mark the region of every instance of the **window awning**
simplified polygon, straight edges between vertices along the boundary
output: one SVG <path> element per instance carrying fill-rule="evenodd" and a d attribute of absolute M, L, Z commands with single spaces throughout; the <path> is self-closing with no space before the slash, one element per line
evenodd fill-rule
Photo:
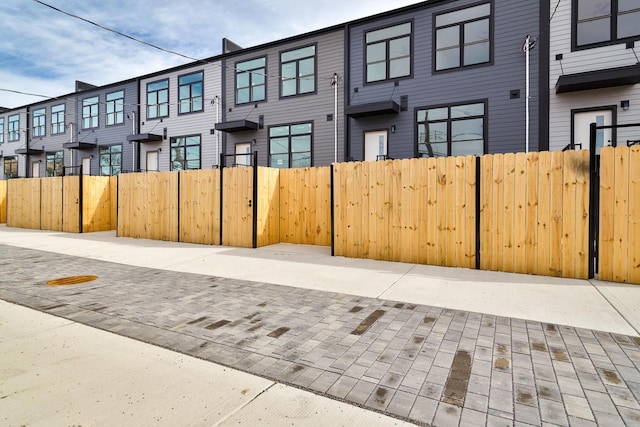
<path fill-rule="evenodd" d="M 44 153 L 45 152 L 41 149 L 29 148 L 20 148 L 22 149 L 17 149 L 15 150 L 15 154 L 34 155 L 39 155 Z"/>
<path fill-rule="evenodd" d="M 259 127 L 258 123 L 247 120 L 237 120 L 235 121 L 223 122 L 215 124 L 215 130 L 226 132 L 235 132 L 251 130 L 257 130 Z"/>
<path fill-rule="evenodd" d="M 629 66 L 621 67 L 603 70 L 592 71 L 560 76 L 556 84 L 556 94 L 562 93 L 596 89 L 620 86 L 629 85 L 640 83 L 640 64 L 636 64 Z"/>
<path fill-rule="evenodd" d="M 163 140 L 163 136 L 161 135 L 149 133 L 142 133 L 140 134 L 135 134 L 127 136 L 127 141 L 132 141 L 144 143 L 147 142 L 152 142 L 161 141 Z"/>
<path fill-rule="evenodd" d="M 392 100 L 375 102 L 364 104 L 347 106 L 345 111 L 347 116 L 354 118 L 374 116 L 388 114 L 398 114 L 400 110 L 399 104 Z"/>
<path fill-rule="evenodd" d="M 70 149 L 76 149 L 80 150 L 87 149 L 92 149 L 96 147 L 96 143 L 78 142 L 68 142 L 70 143 L 65 143 L 63 144 L 63 148 Z"/>

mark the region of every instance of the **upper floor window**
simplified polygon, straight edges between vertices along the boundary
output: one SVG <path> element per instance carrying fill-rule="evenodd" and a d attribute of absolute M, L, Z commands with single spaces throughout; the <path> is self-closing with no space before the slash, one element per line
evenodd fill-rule
<path fill-rule="evenodd" d="M 4 143 L 4 117 L 0 117 L 0 143 Z"/>
<path fill-rule="evenodd" d="M 96 128 L 98 127 L 98 120 L 99 100 L 99 96 L 83 99 L 82 115 L 83 121 L 83 129 Z"/>
<path fill-rule="evenodd" d="M 573 0 L 574 48 L 589 47 L 596 45 L 605 45 L 635 39 L 640 39 L 640 0 Z"/>
<path fill-rule="evenodd" d="M 477 103 L 447 106 L 441 106 L 417 110 L 417 145 L 419 157 L 433 157 L 471 155 L 483 155 L 485 150 L 486 132 L 485 120 L 486 108 L 485 102 L 477 102 Z"/>
<path fill-rule="evenodd" d="M 65 104 L 62 104 L 51 107 L 51 134 L 57 134 L 65 132 Z"/>
<path fill-rule="evenodd" d="M 171 137 L 171 170 L 181 170 L 200 169 L 201 137 L 200 135 L 191 135 L 193 136 L 179 137 Z"/>
<path fill-rule="evenodd" d="M 20 141 L 20 136 L 19 131 L 20 125 L 19 114 L 15 114 L 17 115 L 12 115 L 8 117 L 8 142 L 16 141 Z"/>
<path fill-rule="evenodd" d="M 281 76 L 281 96 L 283 97 L 316 92 L 315 91 L 316 84 L 315 79 L 316 72 L 315 68 L 316 64 L 316 45 L 288 51 L 280 54 Z"/>
<path fill-rule="evenodd" d="M 203 72 L 197 72 L 188 75 L 180 76 L 178 80 L 179 88 L 179 114 L 199 111 L 203 111 Z"/>
<path fill-rule="evenodd" d="M 366 83 L 395 79 L 411 75 L 411 67 L 412 23 L 409 22 L 373 31 L 367 32 L 365 37 L 366 41 Z"/>
<path fill-rule="evenodd" d="M 106 146 L 100 147 L 100 175 L 111 176 L 117 175 L 121 172 L 122 160 L 122 145 L 114 145 L 110 146 Z"/>
<path fill-rule="evenodd" d="M 279 168 L 288 168 L 311 167 L 312 139 L 312 122 L 292 125 L 276 126 L 269 128 L 269 163 L 270 167 Z"/>
<path fill-rule="evenodd" d="M 434 37 L 435 52 L 434 65 L 436 71 L 458 68 L 490 62 L 491 58 L 491 4 L 487 3 L 442 14 L 435 16 Z"/>
<path fill-rule="evenodd" d="M 46 132 L 46 128 L 45 117 L 46 112 L 45 108 L 41 108 L 33 111 L 32 114 L 32 131 L 33 137 L 40 137 L 45 136 Z"/>
<path fill-rule="evenodd" d="M 124 90 L 108 93 L 106 96 L 106 126 L 120 124 L 124 123 Z"/>
<path fill-rule="evenodd" d="M 236 104 L 240 104 L 253 102 L 264 101 L 266 97 L 266 57 L 236 63 Z"/>
<path fill-rule="evenodd" d="M 168 90 L 169 81 L 167 80 L 160 81 L 147 84 L 147 118 L 149 119 L 169 116 L 169 88 Z"/>
<path fill-rule="evenodd" d="M 57 151 L 59 152 L 47 153 L 46 158 L 46 177 L 63 176 L 63 170 L 64 166 L 63 161 L 64 151 Z"/>

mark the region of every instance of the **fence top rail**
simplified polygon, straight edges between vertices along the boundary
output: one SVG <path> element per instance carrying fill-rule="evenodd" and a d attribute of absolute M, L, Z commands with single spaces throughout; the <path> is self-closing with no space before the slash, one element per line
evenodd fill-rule
<path fill-rule="evenodd" d="M 608 125 L 599 125 L 601 126 L 596 125 L 595 128 L 598 129 L 614 129 L 621 128 L 636 127 L 640 127 L 640 123 L 630 123 L 632 124 L 628 124 Z M 596 123 L 591 123 L 592 125 Z"/>

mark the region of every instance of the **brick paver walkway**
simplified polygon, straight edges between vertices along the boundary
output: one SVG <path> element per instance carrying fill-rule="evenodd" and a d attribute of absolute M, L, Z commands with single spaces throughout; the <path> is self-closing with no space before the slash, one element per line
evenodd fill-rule
<path fill-rule="evenodd" d="M 224 278 L 137 267 L 0 245 L 0 298 L 69 319 L 302 388 L 420 424 L 441 426 L 458 425 L 640 425 L 640 338 L 505 317 Z M 97 275 L 96 281 L 70 286 L 47 286 L 45 281 L 76 275 Z"/>

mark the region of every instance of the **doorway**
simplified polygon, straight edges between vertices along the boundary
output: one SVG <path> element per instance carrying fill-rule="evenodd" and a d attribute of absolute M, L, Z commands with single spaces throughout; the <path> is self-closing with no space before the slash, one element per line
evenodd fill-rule
<path fill-rule="evenodd" d="M 158 161 L 158 151 L 150 151 L 146 153 L 146 170 L 149 171 L 158 171 L 159 166 Z"/>
<path fill-rule="evenodd" d="M 35 178 L 39 178 L 40 176 L 40 169 L 41 161 L 36 161 L 32 162 L 32 177 Z"/>
<path fill-rule="evenodd" d="M 572 110 L 572 136 L 573 142 L 577 149 L 590 149 L 590 124 L 595 123 L 599 126 L 610 126 L 614 124 L 615 119 L 614 112 L 616 107 L 601 107 L 601 108 L 577 110 Z M 604 146 L 612 145 L 615 137 L 614 133 L 612 129 L 597 129 L 596 134 L 596 153 L 600 154 L 600 149 Z"/>
<path fill-rule="evenodd" d="M 251 142 L 246 143 L 239 143 L 235 144 L 235 154 L 236 154 L 235 158 L 234 165 L 243 166 L 251 166 Z"/>
<path fill-rule="evenodd" d="M 91 157 L 83 157 L 82 160 L 82 171 L 83 175 L 91 175 Z"/>
<path fill-rule="evenodd" d="M 386 159 L 387 155 L 387 145 L 388 133 L 386 129 L 381 131 L 370 131 L 365 133 L 364 161 L 373 161 Z"/>

